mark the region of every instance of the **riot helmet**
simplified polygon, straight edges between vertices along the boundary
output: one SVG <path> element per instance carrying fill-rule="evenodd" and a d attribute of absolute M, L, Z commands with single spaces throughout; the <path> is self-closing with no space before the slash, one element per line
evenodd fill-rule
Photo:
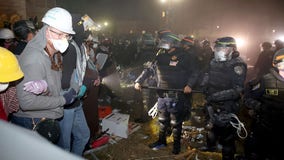
<path fill-rule="evenodd" d="M 190 36 L 186 37 L 185 37 L 181 40 L 181 44 L 184 45 L 193 46 L 194 44 L 194 38 Z"/>
<path fill-rule="evenodd" d="M 232 59 L 232 55 L 233 53 L 236 49 L 236 42 L 234 38 L 232 37 L 221 37 L 223 38 L 219 38 L 215 41 L 214 52 L 214 56 L 215 60 L 219 62 L 231 60 Z"/>
<path fill-rule="evenodd" d="M 165 36 L 161 37 L 160 41 L 157 47 L 158 48 L 169 50 L 170 48 L 174 48 L 179 47 L 180 41 L 181 41 L 179 37 L 177 35 L 170 33 L 172 34 L 163 35 Z"/>
<path fill-rule="evenodd" d="M 279 50 L 274 54 L 273 59 L 273 67 L 277 68 L 279 74 L 283 79 L 284 77 L 284 48 L 283 48 Z"/>
<path fill-rule="evenodd" d="M 274 67 L 278 67 L 279 65 L 283 65 L 283 70 L 284 68 L 284 48 L 279 50 L 274 54 L 273 59 L 273 65 Z"/>
<path fill-rule="evenodd" d="M 282 40 L 278 39 L 274 41 L 274 43 L 276 51 L 282 48 L 284 48 L 284 42 Z"/>
<path fill-rule="evenodd" d="M 171 30 L 167 29 L 162 29 L 158 31 L 158 38 L 161 39 L 162 37 L 167 35 L 172 34 Z"/>

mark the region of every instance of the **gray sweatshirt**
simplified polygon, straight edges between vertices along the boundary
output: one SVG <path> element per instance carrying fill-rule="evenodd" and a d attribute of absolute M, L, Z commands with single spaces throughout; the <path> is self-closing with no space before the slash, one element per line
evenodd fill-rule
<path fill-rule="evenodd" d="M 13 114 L 14 116 L 34 118 L 46 118 L 55 119 L 59 118 L 63 116 L 63 107 L 62 107 L 65 103 L 64 97 L 60 95 L 61 87 L 61 83 L 62 71 L 56 71 L 51 69 L 51 63 L 50 59 L 44 49 L 47 43 L 46 35 L 45 37 L 47 26 L 44 26 L 37 34 L 27 45 L 20 56 L 19 59 L 20 66 L 24 73 L 24 79 L 16 86 L 17 90 L 17 96 L 19 100 L 20 108 L 18 112 Z M 32 93 L 23 90 L 24 83 L 34 80 L 45 80 L 48 85 L 49 95 L 36 95 Z"/>

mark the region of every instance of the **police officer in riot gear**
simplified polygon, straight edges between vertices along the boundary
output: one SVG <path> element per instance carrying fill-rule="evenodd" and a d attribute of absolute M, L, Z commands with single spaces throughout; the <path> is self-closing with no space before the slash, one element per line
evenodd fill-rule
<path fill-rule="evenodd" d="M 244 99 L 244 103 L 248 110 L 249 115 L 252 117 L 252 122 L 250 136 L 246 139 L 245 148 L 245 152 L 248 159 L 257 160 L 261 159 L 265 159 L 274 160 L 283 159 L 283 152 L 282 147 L 284 143 L 284 139 L 283 137 L 284 133 L 282 128 L 284 120 L 284 56 L 284 49 L 280 49 L 274 54 L 273 59 L 273 66 L 268 74 L 263 75 L 260 79 L 250 81 L 246 86 L 245 94 Z"/>
<path fill-rule="evenodd" d="M 159 129 L 159 138 L 156 142 L 149 145 L 153 150 L 157 150 L 167 145 L 166 139 L 168 128 L 172 127 L 172 130 L 174 141 L 172 153 L 177 155 L 180 151 L 180 144 L 182 127 L 182 123 L 184 119 L 184 111 L 185 109 L 184 104 L 186 100 L 186 94 L 190 94 L 194 85 L 195 85 L 198 75 L 196 71 L 194 66 L 191 66 L 190 56 L 185 52 L 179 48 L 179 39 L 176 35 L 172 34 L 167 34 L 161 37 L 158 47 L 164 49 L 164 52 L 157 55 L 151 66 L 143 70 L 140 76 L 136 79 L 135 84 L 135 89 L 139 90 L 141 89 L 141 85 L 146 78 L 152 75 L 157 77 L 157 88 L 164 88 L 161 90 L 157 90 L 158 98 L 159 96 L 157 103 L 160 128 Z M 182 91 L 173 91 L 179 89 Z"/>
<path fill-rule="evenodd" d="M 206 106 L 208 113 L 208 123 L 207 127 L 208 131 L 207 136 L 207 146 L 200 148 L 201 150 L 212 151 L 216 150 L 216 145 L 218 141 L 222 146 L 222 160 L 233 160 L 235 152 L 235 136 L 236 130 L 231 126 L 230 122 L 232 119 L 232 114 L 237 114 L 240 109 L 240 103 L 241 95 L 243 91 L 247 68 L 246 64 L 239 56 L 239 54 L 236 49 L 236 42 L 234 38 L 230 37 L 223 37 L 219 38 L 215 41 L 214 52 L 214 58 L 211 60 L 208 72 L 204 78 L 203 86 L 206 86 L 206 99 L 207 103 Z"/>

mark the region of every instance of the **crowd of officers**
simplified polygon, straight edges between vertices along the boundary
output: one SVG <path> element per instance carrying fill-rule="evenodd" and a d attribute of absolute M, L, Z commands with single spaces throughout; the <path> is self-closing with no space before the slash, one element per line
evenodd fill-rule
<path fill-rule="evenodd" d="M 276 49 L 272 51 L 272 45 L 269 41 L 261 44 L 261 52 L 255 66 L 257 77 L 246 83 L 247 69 L 247 64 L 239 55 L 235 38 L 230 36 L 217 38 L 212 48 L 208 39 L 201 42 L 202 46 L 191 36 L 181 38 L 169 30 L 165 29 L 158 32 L 158 50 L 155 57 L 137 78 L 134 87 L 140 91 L 143 85 L 154 86 L 158 94 L 157 107 L 159 126 L 159 133 L 158 140 L 148 146 L 152 149 L 157 150 L 167 146 L 167 136 L 172 132 L 174 141 L 172 150 L 172 154 L 179 154 L 181 150 L 181 143 L 182 123 L 190 116 L 192 101 L 192 93 L 200 91 L 205 95 L 206 103 L 204 107 L 206 112 L 207 145 L 199 149 L 203 151 L 216 151 L 219 143 L 222 147 L 222 160 L 234 160 L 236 152 L 235 141 L 238 137 L 235 125 L 238 121 L 238 116 L 242 107 L 246 109 L 252 121 L 249 134 L 244 143 L 245 153 L 245 159 L 267 159 L 272 160 L 281 158 L 281 146 L 284 142 L 283 134 L 281 123 L 284 118 L 283 100 L 284 88 L 284 55 L 283 42 L 279 40 L 275 41 Z M 36 30 L 31 21 L 21 20 L 15 23 L 12 30 L 5 28 L 0 30 L 1 48 L 1 77 L 0 81 L 1 103 L 1 118 L 26 128 L 37 131 L 49 140 L 66 150 L 81 156 L 86 147 L 92 140 L 98 130 L 98 111 L 93 106 L 97 104 L 92 97 L 97 96 L 100 79 L 98 67 L 95 63 L 94 40 L 86 25 L 82 22 L 81 15 L 71 14 L 63 8 L 56 7 L 49 10 L 41 20 L 45 25 L 40 29 Z M 145 84 L 149 78 L 153 80 L 151 84 Z M 8 54 L 10 50 L 18 59 Z M 11 43 L 16 36 L 18 43 Z"/>
<path fill-rule="evenodd" d="M 144 69 L 135 82 L 135 89 L 140 90 L 147 85 L 154 85 L 158 95 L 157 106 L 158 118 L 160 126 L 158 140 L 148 146 L 154 150 L 158 150 L 168 145 L 166 138 L 172 132 L 174 141 L 172 151 L 173 154 L 179 154 L 181 149 L 180 143 L 181 137 L 182 123 L 190 113 L 192 100 L 192 93 L 199 91 L 204 93 L 206 101 L 204 108 L 206 113 L 207 125 L 207 145 L 198 149 L 205 151 L 217 151 L 219 143 L 222 147 L 222 160 L 229 160 L 235 159 L 236 149 L 235 141 L 239 138 L 245 138 L 244 148 L 245 152 L 243 159 L 279 159 L 281 156 L 281 152 L 278 146 L 283 143 L 282 132 L 280 127 L 284 115 L 282 95 L 284 82 L 284 77 L 282 73 L 284 62 L 284 55 L 283 42 L 279 40 L 275 41 L 275 50 L 272 50 L 272 44 L 268 42 L 261 43 L 261 52 L 255 66 L 257 76 L 246 83 L 247 69 L 247 63 L 241 58 L 237 48 L 236 40 L 232 37 L 221 37 L 216 40 L 212 50 L 209 40 L 202 41 L 203 48 L 196 44 L 194 38 L 190 37 L 185 37 L 181 39 L 175 34 L 168 30 L 162 30 L 158 33 L 159 38 L 158 51 L 150 66 Z M 241 137 L 242 124 L 238 117 L 242 108 L 245 108 L 252 121 L 248 137 Z M 147 78 L 155 79 L 155 82 L 150 84 L 144 83 Z"/>

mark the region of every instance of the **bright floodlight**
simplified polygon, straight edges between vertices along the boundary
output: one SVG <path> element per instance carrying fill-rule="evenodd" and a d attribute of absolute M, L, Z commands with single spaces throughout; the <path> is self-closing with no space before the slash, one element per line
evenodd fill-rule
<path fill-rule="evenodd" d="M 279 36 L 278 40 L 279 39 L 284 42 L 284 35 L 283 35 Z"/>
<path fill-rule="evenodd" d="M 237 37 L 239 38 L 236 38 L 237 47 L 240 48 L 242 48 L 245 44 L 245 40 L 243 38 Z"/>

